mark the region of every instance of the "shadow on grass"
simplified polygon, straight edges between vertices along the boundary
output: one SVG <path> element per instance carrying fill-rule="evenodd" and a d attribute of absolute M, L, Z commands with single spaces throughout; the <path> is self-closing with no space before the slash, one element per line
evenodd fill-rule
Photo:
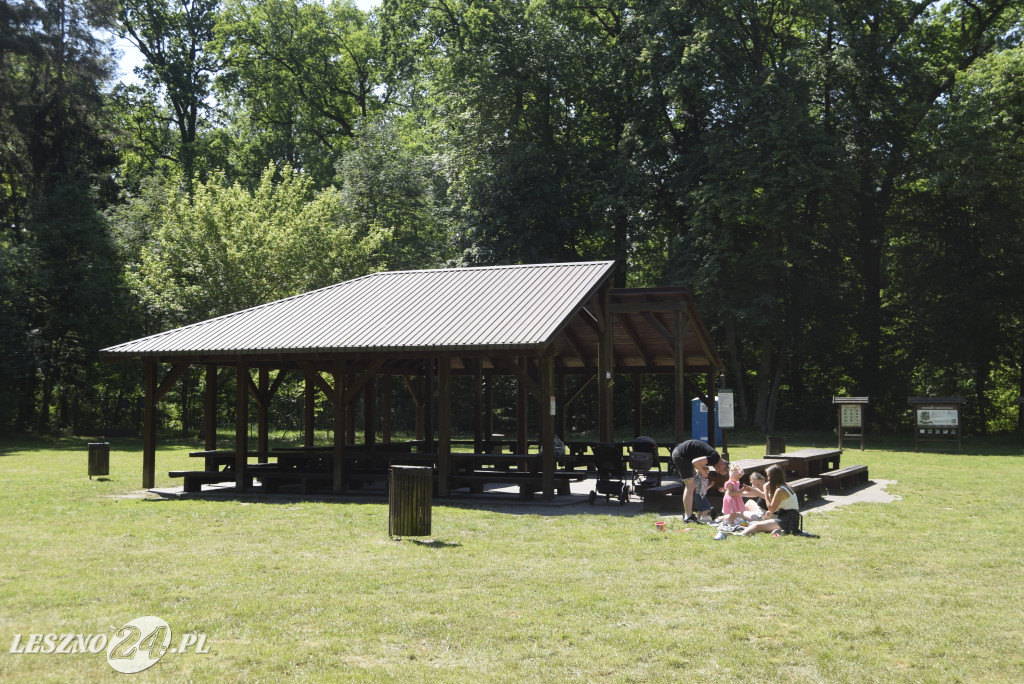
<path fill-rule="evenodd" d="M 492 499 L 486 494 L 433 498 L 432 508 L 463 508 L 487 511 L 509 515 L 537 515 L 547 517 L 570 515 L 602 515 L 620 517 L 635 517 L 649 515 L 642 510 L 642 505 L 638 500 L 626 505 L 587 504 L 588 496 L 576 493 L 570 497 L 560 497 L 552 503 L 538 499 L 524 501 L 510 496 L 495 494 Z M 388 505 L 389 501 L 386 492 L 365 492 L 342 495 L 326 494 L 306 494 L 287 492 L 268 493 L 252 490 L 240 493 L 233 487 L 221 487 L 194 493 L 156 489 L 124 494 L 125 498 L 137 498 L 144 501 L 155 503 L 178 501 L 234 502 L 252 504 L 291 505 L 301 503 L 344 504 L 363 505 L 367 504 Z"/>
<path fill-rule="evenodd" d="M 448 542 L 436 540 L 404 539 L 417 545 L 435 549 L 457 548 L 461 546 L 461 544 L 457 542 Z M 403 538 L 399 537 L 393 537 L 397 541 L 403 541 Z"/>

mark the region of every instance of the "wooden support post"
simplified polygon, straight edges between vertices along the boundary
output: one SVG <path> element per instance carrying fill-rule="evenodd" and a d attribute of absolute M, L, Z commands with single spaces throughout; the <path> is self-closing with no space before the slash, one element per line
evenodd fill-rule
<path fill-rule="evenodd" d="M 304 446 L 310 447 L 314 445 L 315 439 L 315 398 L 316 388 L 313 382 L 307 377 L 305 380 L 303 425 L 304 423 L 303 436 L 303 442 Z"/>
<path fill-rule="evenodd" d="M 449 492 L 449 478 L 451 471 L 451 422 L 452 418 L 451 409 L 451 360 L 447 357 L 439 357 L 438 362 L 437 382 L 438 392 L 437 406 L 438 418 L 438 443 L 437 447 L 438 461 L 438 496 L 447 496 Z"/>
<path fill-rule="evenodd" d="M 386 444 L 391 443 L 392 419 L 392 375 L 389 373 L 384 373 L 382 381 L 381 414 L 382 442 Z"/>
<path fill-rule="evenodd" d="M 614 442 L 613 346 L 612 329 L 612 322 L 609 305 L 609 288 L 605 287 L 599 295 L 601 316 L 599 320 L 601 330 L 599 338 L 598 361 L 598 435 L 601 442 Z"/>
<path fill-rule="evenodd" d="M 218 368 L 216 364 L 206 364 L 205 369 L 205 394 L 204 417 L 204 446 L 207 451 L 216 450 L 217 438 L 217 376 Z"/>
<path fill-rule="evenodd" d="M 258 372 L 258 386 L 259 400 L 257 404 L 257 449 L 261 454 L 258 458 L 258 463 L 267 463 L 269 458 L 265 455 L 269 450 L 269 406 L 271 398 L 269 378 L 269 370 L 265 367 L 259 367 Z"/>
<path fill-rule="evenodd" d="M 556 395 L 557 399 L 555 423 L 555 432 L 564 442 L 566 438 L 566 418 L 565 411 L 567 404 L 566 400 L 567 396 L 566 394 L 565 373 L 558 373 L 556 381 Z"/>
<path fill-rule="evenodd" d="M 521 379 L 517 378 L 516 385 L 516 454 L 524 454 L 528 453 L 528 387 Z M 514 361 L 521 367 L 523 374 L 528 374 L 529 370 L 529 366 L 525 358 L 521 358 Z"/>
<path fill-rule="evenodd" d="M 423 416 L 425 449 L 428 454 L 436 451 L 435 432 L 435 403 L 434 396 L 436 388 L 436 375 L 434 359 L 427 359 L 424 381 L 423 404 Z"/>
<path fill-rule="evenodd" d="M 144 363 L 144 389 L 143 438 L 143 488 L 152 489 L 155 485 L 155 462 L 157 418 L 156 413 L 156 406 L 177 380 L 187 372 L 189 367 L 188 363 L 175 363 L 162 382 L 158 382 L 157 372 L 159 363 L 155 360 L 147 359 Z"/>
<path fill-rule="evenodd" d="M 545 395 L 548 397 L 547 401 L 541 400 L 540 423 L 541 433 L 540 437 L 542 456 L 541 470 L 542 474 L 542 489 L 543 497 L 547 500 L 552 500 L 555 494 L 554 485 L 555 454 L 554 449 L 554 424 L 556 409 L 556 398 L 554 394 L 554 364 L 553 357 L 546 355 L 540 359 L 540 383 Z"/>
<path fill-rule="evenodd" d="M 686 400 L 685 383 L 685 363 L 684 346 L 685 332 L 688 322 L 688 318 L 683 311 L 675 311 L 675 354 L 673 390 L 674 394 L 674 436 L 677 444 L 685 440 L 685 422 L 686 410 L 689 404 Z"/>
<path fill-rule="evenodd" d="M 421 441 L 425 440 L 425 413 L 426 409 L 423 397 L 424 380 L 422 377 L 412 378 L 406 375 L 406 380 L 410 395 L 414 401 L 415 419 L 415 439 Z"/>
<path fill-rule="evenodd" d="M 144 365 L 144 390 L 143 439 L 143 464 L 142 485 L 143 489 L 152 489 L 155 485 L 156 420 L 157 388 L 157 361 L 145 360 Z"/>
<path fill-rule="evenodd" d="M 248 426 L 249 392 L 248 385 L 250 380 L 248 366 L 243 362 L 239 362 L 236 366 L 236 389 L 235 462 L 236 488 L 240 491 L 246 489 L 248 485 L 247 480 Z"/>
<path fill-rule="evenodd" d="M 485 439 L 489 441 L 493 439 L 494 431 L 494 426 L 493 415 L 494 411 L 493 400 L 493 373 L 485 373 L 484 380 L 484 412 L 485 416 L 484 431 Z"/>
<path fill-rule="evenodd" d="M 371 451 L 375 448 L 376 438 L 376 389 L 377 385 L 376 380 L 376 376 L 367 380 L 362 393 L 364 403 L 363 407 L 364 439 L 367 448 Z"/>
<path fill-rule="evenodd" d="M 638 437 L 643 434 L 642 405 L 643 375 L 639 373 L 633 373 L 633 417 L 634 437 Z"/>
<path fill-rule="evenodd" d="M 345 433 L 351 439 L 351 443 L 355 443 L 355 401 L 343 404 L 344 408 L 345 424 Z M 345 379 L 344 386 L 347 388 L 352 386 L 356 375 L 350 371 Z"/>
<path fill-rule="evenodd" d="M 333 494 L 344 494 L 347 484 L 345 457 L 345 448 L 348 436 L 346 432 L 347 416 L 348 412 L 344 402 L 345 393 L 347 388 L 346 383 L 348 376 L 345 370 L 344 362 L 336 359 L 332 365 L 332 371 L 334 382 L 333 394 L 330 398 L 333 405 L 332 415 L 334 424 L 333 461 Z"/>
<path fill-rule="evenodd" d="M 484 453 L 483 447 L 485 430 L 484 423 L 485 419 L 483 401 L 483 371 L 482 373 L 483 362 L 481 358 L 474 361 L 473 386 L 473 429 L 474 449 L 476 453 Z"/>

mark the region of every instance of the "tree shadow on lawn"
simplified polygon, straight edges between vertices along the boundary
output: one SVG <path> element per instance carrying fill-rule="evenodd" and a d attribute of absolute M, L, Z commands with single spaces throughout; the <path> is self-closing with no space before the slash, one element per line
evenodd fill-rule
<path fill-rule="evenodd" d="M 600 502 L 590 505 L 586 494 L 559 495 L 551 502 L 539 498 L 531 500 L 520 500 L 514 495 L 498 493 L 491 493 L 459 494 L 446 497 L 433 497 L 433 508 L 444 507 L 468 508 L 512 515 L 530 515 L 553 516 L 593 514 L 621 517 L 637 517 L 651 514 L 642 510 L 642 504 L 639 500 L 620 505 L 617 500 L 610 503 Z M 389 504 L 387 494 L 382 490 L 342 495 L 326 494 L 305 494 L 298 492 L 282 492 L 274 493 L 260 492 L 258 488 L 239 493 L 234 486 L 208 486 L 199 493 L 184 493 L 180 487 L 137 491 L 125 493 L 123 498 L 135 498 L 155 503 L 182 500 L 227 501 L 277 505 L 307 502 L 345 504 Z"/>

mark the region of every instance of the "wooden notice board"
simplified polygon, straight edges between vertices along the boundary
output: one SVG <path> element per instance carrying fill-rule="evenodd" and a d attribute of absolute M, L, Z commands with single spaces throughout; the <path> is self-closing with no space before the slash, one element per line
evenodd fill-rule
<path fill-rule="evenodd" d="M 950 445 L 956 443 L 957 453 L 960 453 L 962 434 L 962 408 L 965 402 L 964 397 L 910 397 L 907 402 L 912 406 L 915 442 L 915 451 L 918 451 L 920 442 L 936 442 Z"/>
<path fill-rule="evenodd" d="M 869 402 L 869 397 L 843 397 L 833 396 L 833 403 L 838 409 L 837 429 L 838 441 L 838 447 L 842 450 L 845 439 L 860 439 L 860 449 L 864 450 L 864 440 L 866 428 L 865 408 Z"/>

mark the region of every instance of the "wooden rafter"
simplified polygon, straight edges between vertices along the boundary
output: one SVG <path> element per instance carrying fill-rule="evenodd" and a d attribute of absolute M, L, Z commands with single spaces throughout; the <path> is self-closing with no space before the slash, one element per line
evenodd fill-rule
<path fill-rule="evenodd" d="M 179 363 L 174 365 L 156 389 L 154 395 L 154 402 L 159 402 L 166 394 L 178 379 L 182 376 L 189 366 L 189 363 Z"/>
<path fill-rule="evenodd" d="M 643 340 L 637 331 L 631 320 L 626 316 L 619 316 L 619 321 L 626 333 L 630 338 L 636 347 L 644 362 L 648 366 L 654 365 L 645 345 Z"/>
<path fill-rule="evenodd" d="M 642 315 L 651 325 L 665 340 L 670 346 L 674 354 L 677 353 L 675 335 L 655 316 L 649 312 L 642 312 Z"/>
<path fill-rule="evenodd" d="M 566 328 L 564 332 L 565 340 L 573 351 L 580 359 L 583 364 L 586 365 L 588 360 L 584 346 L 582 342 L 576 334 L 570 328 Z"/>
<path fill-rule="evenodd" d="M 540 401 L 546 400 L 546 397 L 540 385 L 529 375 L 528 371 L 513 360 L 503 357 L 499 357 L 500 364 L 506 368 L 516 377 L 517 381 L 522 383 L 524 387 Z"/>
<path fill-rule="evenodd" d="M 384 359 L 377 359 L 370 362 L 366 369 L 354 379 L 346 389 L 343 401 L 346 405 L 354 401 L 366 385 L 370 381 L 374 378 L 377 372 L 384 363 Z"/>
<path fill-rule="evenodd" d="M 327 398 L 332 400 L 335 395 L 335 388 L 329 381 L 324 378 L 319 370 L 315 369 L 312 365 L 305 361 L 301 360 L 296 361 L 306 377 L 312 384 L 323 392 Z"/>

